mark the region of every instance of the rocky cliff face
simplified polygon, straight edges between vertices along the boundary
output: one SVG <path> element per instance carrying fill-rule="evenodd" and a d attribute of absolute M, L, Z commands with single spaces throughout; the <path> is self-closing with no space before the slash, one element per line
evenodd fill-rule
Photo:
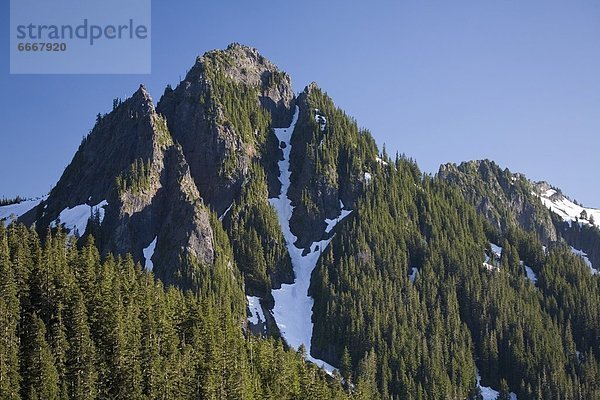
<path fill-rule="evenodd" d="M 83 140 L 77 152 L 52 191 L 46 204 L 45 212 L 40 222 L 45 225 L 57 218 L 59 213 L 66 208 L 84 204 L 97 204 L 111 196 L 117 177 L 127 172 L 131 165 L 137 160 L 151 161 L 155 155 L 154 145 L 159 134 L 156 125 L 158 121 L 151 98 L 142 85 L 133 96 L 114 109 L 111 113 L 99 118 L 91 133 Z"/>
<path fill-rule="evenodd" d="M 131 253 L 135 260 L 147 266 L 153 261 L 155 274 L 166 283 L 182 283 L 191 259 L 204 266 L 210 266 L 214 258 L 212 231 L 209 220 L 209 211 L 203 204 L 180 146 L 174 143 L 164 118 L 156 112 L 151 97 L 142 85 L 130 98 L 115 107 L 112 112 L 99 118 L 95 127 L 84 141 L 48 198 L 35 211 L 38 226 L 55 225 L 70 219 L 69 210 L 82 209 L 77 233 L 83 236 L 84 230 L 96 236 L 100 248 L 106 253 L 120 254 Z M 86 224 L 85 212 L 98 203 L 103 204 L 103 217 L 93 218 Z M 155 245 L 154 251 L 145 256 L 144 251 L 153 241 Z"/>
<path fill-rule="evenodd" d="M 276 158 L 272 153 L 277 153 L 277 144 L 269 127 L 289 123 L 294 97 L 289 76 L 263 57 L 254 49 L 233 43 L 225 51 L 215 51 L 207 53 L 198 59 L 183 81 L 173 90 L 168 88 L 158 104 L 158 111 L 166 117 L 174 139 L 182 145 L 185 156 L 190 166 L 192 176 L 203 198 L 218 214 L 222 214 L 239 194 L 241 185 L 248 174 L 250 164 L 257 159 L 263 161 L 271 181 L 275 180 L 273 174 L 276 169 Z M 272 158 L 262 156 L 270 153 Z"/>
<path fill-rule="evenodd" d="M 466 162 L 459 165 L 447 164 L 441 166 L 437 176 L 457 186 L 465 196 L 477 209 L 499 232 L 506 233 L 511 223 L 516 223 L 524 229 L 535 233 L 544 244 L 557 240 L 557 235 L 549 212 L 533 192 L 534 188 L 533 184 L 520 174 L 513 174 L 507 169 L 503 170 L 493 162 L 487 160 Z"/>
<path fill-rule="evenodd" d="M 215 242 L 214 224 L 222 224 L 210 215 L 213 211 L 224 218 L 226 210 L 234 209 L 235 216 L 244 215 L 244 221 L 224 220 L 232 240 L 251 244 L 258 228 L 263 249 L 260 270 L 249 264 L 246 253 L 234 250 L 237 261 L 251 278 L 249 290 L 262 296 L 270 295 L 270 287 L 293 282 L 293 273 L 275 214 L 268 204 L 269 193 L 280 192 L 277 163 L 282 153 L 271 127 L 289 124 L 295 100 L 289 77 L 254 49 L 233 43 L 225 50 L 211 51 L 198 58 L 184 80 L 175 89 L 167 88 L 156 109 L 148 92 L 142 85 L 129 99 L 114 105 L 112 112 L 98 118 L 95 127 L 83 141 L 73 159 L 48 197 L 38 206 L 21 217 L 21 222 L 36 224 L 42 233 L 47 226 L 63 225 L 75 235 L 93 234 L 102 252 L 119 255 L 131 253 L 134 259 L 150 269 L 166 283 L 187 287 L 202 285 L 199 271 L 215 264 L 218 257 Z M 258 178 L 262 183 L 249 187 Z M 252 231 L 245 226 L 253 222 Z"/>

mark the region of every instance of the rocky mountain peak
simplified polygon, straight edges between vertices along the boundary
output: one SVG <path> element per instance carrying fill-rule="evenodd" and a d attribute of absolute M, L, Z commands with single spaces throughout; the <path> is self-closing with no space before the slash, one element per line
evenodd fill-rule
<path fill-rule="evenodd" d="M 316 90 L 320 90 L 319 86 L 318 85 L 315 81 L 313 81 L 307 85 L 303 92 L 307 94 L 309 94 L 314 91 Z"/>
<path fill-rule="evenodd" d="M 210 51 L 197 58 L 196 62 L 183 81 L 173 90 L 167 90 L 159 102 L 157 109 L 167 119 L 169 129 L 176 141 L 181 144 L 193 178 L 204 200 L 219 214 L 229 207 L 238 194 L 252 162 L 260 158 L 260 152 L 268 148 L 277 152 L 277 144 L 270 127 L 290 124 L 294 95 L 289 76 L 252 48 L 238 44 L 232 44 L 227 49 Z"/>
<path fill-rule="evenodd" d="M 98 115 L 96 123 L 89 135 L 85 137 L 71 162 L 67 167 L 45 204 L 45 211 L 41 219 L 44 225 L 56 219 L 62 210 L 84 204 L 92 205 L 108 199 L 113 195 L 117 178 L 127 173 L 135 162 L 150 164 L 156 159 L 159 143 L 166 143 L 172 140 L 164 122 L 156 112 L 151 97 L 144 87 L 140 86 L 131 97 L 122 102 L 116 102 L 112 111 L 102 116 Z"/>
<path fill-rule="evenodd" d="M 450 163 L 440 166 L 438 176 L 460 188 L 463 193 L 500 233 L 508 229 L 509 221 L 517 222 L 520 226 L 527 230 L 534 231 L 543 242 L 547 243 L 558 239 L 550 215 L 534 193 L 534 184 L 521 174 L 516 174 L 507 169 L 503 169 L 493 161 L 487 160 L 476 160 L 458 164 Z"/>
<path fill-rule="evenodd" d="M 138 88 L 129 99 L 132 104 L 136 106 L 141 110 L 145 110 L 148 112 L 153 112 L 155 108 L 152 97 L 143 84 L 140 84 Z"/>

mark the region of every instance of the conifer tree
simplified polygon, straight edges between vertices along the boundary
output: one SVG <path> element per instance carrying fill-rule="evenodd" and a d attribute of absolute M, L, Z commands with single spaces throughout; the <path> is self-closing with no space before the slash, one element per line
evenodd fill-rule
<path fill-rule="evenodd" d="M 14 277 L 12 264 L 10 259 L 8 241 L 5 228 L 0 222 L 0 336 L 0 398 L 12 400 L 19 398 L 19 391 L 21 378 L 19 374 L 19 347 L 18 328 L 20 315 L 20 306 Z"/>
<path fill-rule="evenodd" d="M 501 381 L 499 394 L 498 395 L 496 399 L 499 400 L 511 400 L 510 391 L 510 390 L 507 383 L 505 379 L 502 379 Z"/>
<path fill-rule="evenodd" d="M 92 399 L 96 398 L 97 392 L 97 375 L 95 365 L 96 356 L 94 344 L 91 338 L 87 317 L 87 312 L 83 297 L 78 287 L 72 287 L 70 299 L 66 314 L 67 338 L 69 345 L 66 355 L 66 379 L 68 394 L 70 399 Z"/>
<path fill-rule="evenodd" d="M 41 399 L 56 400 L 60 398 L 59 379 L 50 347 L 45 339 L 46 329 L 42 320 L 34 313 L 26 316 L 22 352 L 22 367 L 21 372 L 23 380 L 22 391 L 22 397 L 29 399 Z"/>

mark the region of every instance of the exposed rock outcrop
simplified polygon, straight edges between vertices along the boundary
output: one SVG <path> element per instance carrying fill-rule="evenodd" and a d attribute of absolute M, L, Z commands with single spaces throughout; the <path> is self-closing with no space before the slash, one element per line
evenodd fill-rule
<path fill-rule="evenodd" d="M 111 113 L 100 117 L 90 135 L 85 138 L 70 164 L 48 198 L 36 211 L 40 215 L 36 222 L 39 227 L 51 225 L 65 209 L 81 205 L 94 205 L 104 200 L 109 204 L 105 206 L 104 218 L 96 220 L 92 217 L 86 229 L 96 236 L 98 245 L 104 253 L 122 254 L 131 253 L 134 259 L 143 265 L 147 262 L 142 251 L 156 238 L 156 246 L 152 258 L 155 274 L 166 283 L 177 283 L 184 287 L 183 278 L 189 268 L 190 260 L 209 268 L 214 259 L 213 237 L 208 210 L 203 204 L 180 146 L 174 143 L 164 118 L 156 112 L 151 97 L 141 85 L 131 98 L 116 106 Z"/>
<path fill-rule="evenodd" d="M 534 193 L 534 185 L 522 175 L 517 173 L 512 173 L 507 169 L 503 170 L 493 162 L 488 160 L 466 162 L 459 164 L 446 164 L 441 166 L 437 176 L 457 186 L 465 196 L 490 223 L 500 232 L 506 233 L 511 223 L 516 223 L 525 230 L 534 232 L 543 243 L 548 243 L 557 240 L 557 234 L 549 212 Z"/>
<path fill-rule="evenodd" d="M 269 126 L 289 123 L 294 97 L 289 76 L 263 57 L 254 49 L 233 43 L 224 51 L 212 51 L 200 57 L 181 83 L 173 90 L 168 87 L 158 105 L 159 112 L 166 116 L 171 131 L 175 140 L 182 145 L 185 156 L 190 166 L 192 176 L 204 200 L 220 215 L 228 208 L 237 195 L 253 161 L 259 159 L 264 163 L 268 178 L 273 181 L 276 162 L 277 144 Z M 260 153 L 271 155 L 262 159 Z"/>

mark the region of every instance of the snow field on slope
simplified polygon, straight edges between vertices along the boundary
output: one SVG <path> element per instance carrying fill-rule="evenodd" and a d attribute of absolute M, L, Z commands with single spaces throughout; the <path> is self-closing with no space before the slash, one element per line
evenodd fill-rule
<path fill-rule="evenodd" d="M 59 215 L 57 219 L 52 222 L 50 226 L 57 226 L 58 222 L 66 228 L 70 230 L 70 235 L 74 235 L 76 231 L 79 235 L 83 235 L 86 229 L 89 218 L 96 210 L 99 212 L 100 222 L 103 221 L 105 211 L 104 207 L 108 205 L 107 201 L 104 200 L 93 206 L 86 204 L 82 204 L 69 208 L 64 209 Z"/>
<path fill-rule="evenodd" d="M 477 384 L 481 390 L 481 393 L 484 400 L 496 400 L 499 394 L 499 392 L 495 390 L 490 387 L 486 387 L 482 386 L 480 382 L 481 378 L 478 370 L 477 369 L 476 374 Z M 517 397 L 515 393 L 511 392 L 510 395 L 511 400 L 517 400 Z"/>
<path fill-rule="evenodd" d="M 534 286 L 537 282 L 537 276 L 535 273 L 529 266 L 525 266 L 526 273 L 529 280 L 533 282 Z"/>
<path fill-rule="evenodd" d="M 590 269 L 590 270 L 593 276 L 600 273 L 597 269 L 594 268 L 586 253 L 571 246 L 570 248 L 573 254 L 583 259 L 583 260 Z"/>
<path fill-rule="evenodd" d="M 550 189 L 541 194 L 540 198 L 544 205 L 560 216 L 564 220 L 568 222 L 575 222 L 576 220 L 583 224 L 589 224 L 589 219 L 592 215 L 596 224 L 600 224 L 600 209 L 588 208 L 576 204 L 563 196 L 557 200 L 552 200 L 550 197 L 557 193 L 555 189 Z M 581 219 L 581 214 L 584 210 L 586 212 L 588 220 Z"/>
<path fill-rule="evenodd" d="M 12 217 L 18 218 L 32 209 L 38 205 L 39 203 L 47 198 L 46 196 L 40 198 L 29 200 L 22 201 L 22 202 L 4 206 L 0 206 L 0 220 L 7 226 L 11 221 Z"/>
<path fill-rule="evenodd" d="M 309 253 L 303 256 L 303 250 L 295 246 L 297 238 L 291 231 L 289 222 L 294 208 L 287 194 L 290 184 L 290 170 L 291 136 L 298 118 L 299 110 L 297 106 L 290 127 L 273 129 L 279 141 L 287 145 L 283 149 L 283 159 L 279 161 L 280 179 L 282 185 L 280 195 L 275 198 L 269 199 L 270 204 L 275 208 L 291 260 L 295 276 L 294 284 L 282 284 L 281 288 L 271 291 L 275 301 L 273 314 L 282 335 L 290 346 L 297 349 L 303 344 L 307 351 L 307 359 L 322 367 L 328 372 L 332 372 L 334 367 L 321 360 L 313 358 L 310 353 L 311 341 L 313 327 L 312 316 L 313 299 L 308 295 L 311 275 L 316 265 L 320 255 L 326 248 L 332 238 L 312 243 Z M 326 220 L 327 227 L 325 232 L 330 233 L 337 223 L 347 216 L 351 211 L 343 210 L 343 204 L 339 203 L 342 209 L 339 217 L 334 220 Z"/>

